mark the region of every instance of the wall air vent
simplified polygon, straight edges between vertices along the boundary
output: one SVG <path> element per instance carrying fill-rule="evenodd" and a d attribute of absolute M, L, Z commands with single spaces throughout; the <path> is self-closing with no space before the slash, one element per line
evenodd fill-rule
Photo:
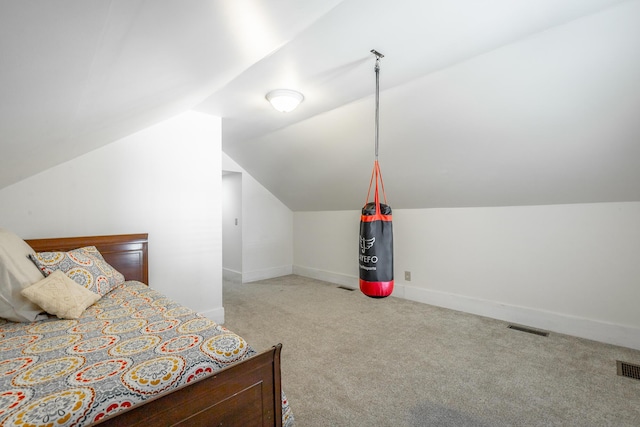
<path fill-rule="evenodd" d="M 514 325 L 509 325 L 508 328 L 511 329 L 536 335 L 546 337 L 549 335 L 549 332 L 534 329 L 522 326 Z"/>
<path fill-rule="evenodd" d="M 620 361 L 617 361 L 617 375 L 626 377 L 634 379 L 640 379 L 640 365 L 636 365 Z"/>

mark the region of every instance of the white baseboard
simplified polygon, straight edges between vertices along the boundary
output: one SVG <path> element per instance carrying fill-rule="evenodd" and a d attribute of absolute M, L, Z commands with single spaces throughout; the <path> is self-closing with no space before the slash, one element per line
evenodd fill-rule
<path fill-rule="evenodd" d="M 516 324 L 592 340 L 604 343 L 640 350 L 640 328 L 626 326 L 537 309 L 504 304 L 493 301 L 480 299 L 410 286 L 405 283 L 395 282 L 392 296 L 441 307 L 496 319 Z M 359 287 L 357 277 L 298 266 L 293 266 L 294 274 L 326 281 L 355 288 Z"/>
<path fill-rule="evenodd" d="M 532 308 L 503 304 L 496 302 L 409 286 L 405 284 L 396 285 L 398 296 L 411 300 L 496 319 L 549 331 L 636 349 L 640 349 L 640 329 L 621 325 Z"/>
<path fill-rule="evenodd" d="M 293 265 L 293 274 L 325 281 L 345 286 L 356 289 L 359 289 L 359 281 L 358 277 L 351 276 L 338 273 L 334 273 L 316 269 Z"/>
<path fill-rule="evenodd" d="M 210 319 L 219 324 L 224 324 L 224 317 L 225 313 L 224 311 L 224 307 L 220 307 L 213 309 L 198 313 Z"/>
<path fill-rule="evenodd" d="M 235 283 L 242 283 L 242 273 L 237 271 L 225 268 L 223 268 L 223 280 L 228 282 Z"/>
<path fill-rule="evenodd" d="M 242 272 L 242 283 L 246 283 L 288 275 L 292 274 L 292 265 L 287 265 L 289 266 L 274 267 L 266 269 L 247 272 Z"/>

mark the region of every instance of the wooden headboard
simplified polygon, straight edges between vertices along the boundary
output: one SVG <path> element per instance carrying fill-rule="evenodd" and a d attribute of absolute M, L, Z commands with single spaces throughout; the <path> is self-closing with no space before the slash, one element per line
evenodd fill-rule
<path fill-rule="evenodd" d="M 78 237 L 35 239 L 25 240 L 36 252 L 59 251 L 67 251 L 86 246 L 96 246 L 107 262 L 124 275 L 126 280 L 137 280 L 148 285 L 148 234 L 136 234 Z"/>

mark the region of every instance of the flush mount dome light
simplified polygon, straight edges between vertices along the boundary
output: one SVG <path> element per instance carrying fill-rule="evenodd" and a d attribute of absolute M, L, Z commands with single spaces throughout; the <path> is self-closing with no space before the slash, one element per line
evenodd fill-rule
<path fill-rule="evenodd" d="M 289 112 L 293 110 L 304 100 L 304 96 L 300 93 L 296 91 L 287 89 L 278 89 L 267 93 L 266 98 L 271 104 L 275 109 L 281 112 Z"/>

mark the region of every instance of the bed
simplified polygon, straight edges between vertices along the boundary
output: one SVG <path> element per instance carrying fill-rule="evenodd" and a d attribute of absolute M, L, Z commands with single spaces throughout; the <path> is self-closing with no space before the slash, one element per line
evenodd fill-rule
<path fill-rule="evenodd" d="M 281 387 L 280 366 L 281 344 L 258 353 L 240 337 L 227 329 L 175 302 L 148 286 L 148 242 L 146 234 L 26 240 L 36 253 L 65 252 L 93 246 L 105 262 L 126 277 L 124 284 L 113 288 L 91 305 L 76 319 L 58 319 L 55 315 L 29 324 L 0 320 L 0 426 L 82 426 L 87 425 L 114 426 L 291 426 L 294 422 L 292 413 Z"/>

